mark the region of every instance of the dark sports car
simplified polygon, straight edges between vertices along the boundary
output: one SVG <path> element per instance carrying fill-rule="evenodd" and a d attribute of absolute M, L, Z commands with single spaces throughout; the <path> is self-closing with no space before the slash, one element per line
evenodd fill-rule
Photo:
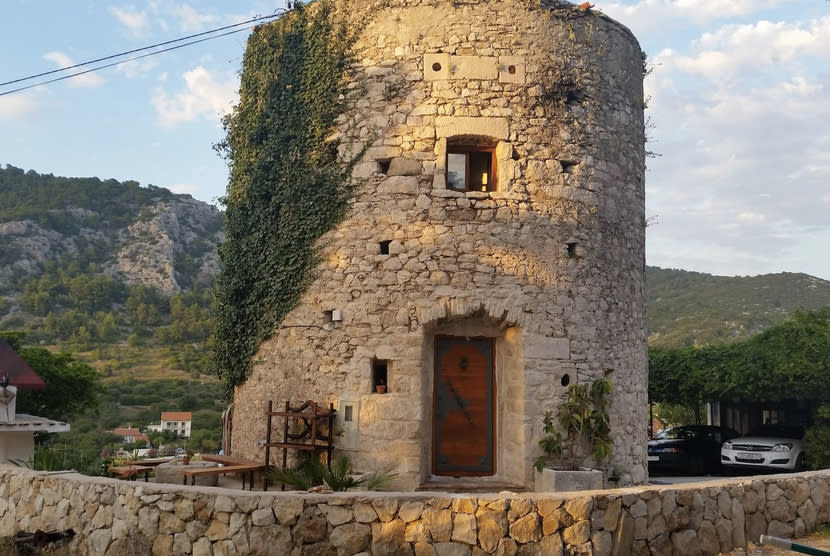
<path fill-rule="evenodd" d="M 693 475 L 721 473 L 721 446 L 724 441 L 740 436 L 737 431 L 725 427 L 705 425 L 682 425 L 663 430 L 652 440 L 648 441 L 648 462 L 649 472 L 666 471 L 684 472 Z"/>

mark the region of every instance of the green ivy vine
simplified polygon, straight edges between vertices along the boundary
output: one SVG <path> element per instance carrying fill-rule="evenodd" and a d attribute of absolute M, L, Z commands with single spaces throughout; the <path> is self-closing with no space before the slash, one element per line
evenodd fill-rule
<path fill-rule="evenodd" d="M 348 98 L 346 72 L 351 61 L 349 53 L 353 41 L 343 25 L 335 23 L 329 1 L 321 0 L 308 7 L 300 6 L 273 23 L 256 28 L 249 40 L 242 64 L 240 102 L 224 122 L 226 139 L 215 147 L 227 159 L 231 175 L 224 203 L 226 241 L 218 248 L 222 267 L 215 290 L 216 316 L 214 336 L 218 373 L 229 389 L 245 382 L 251 370 L 253 355 L 299 300 L 313 279 L 318 257 L 315 242 L 344 218 L 352 191 L 349 178 L 353 161 L 338 158 L 339 141 L 330 139 L 337 117 L 344 112 Z"/>

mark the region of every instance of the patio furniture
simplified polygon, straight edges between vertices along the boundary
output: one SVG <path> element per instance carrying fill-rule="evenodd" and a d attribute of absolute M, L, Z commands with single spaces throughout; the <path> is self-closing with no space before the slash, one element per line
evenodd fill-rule
<path fill-rule="evenodd" d="M 307 401 L 296 407 L 291 407 L 289 401 L 285 401 L 285 411 L 273 411 L 272 401 L 268 400 L 266 412 L 267 421 L 265 452 L 265 464 L 270 465 L 271 448 L 282 449 L 282 467 L 286 468 L 288 451 L 309 452 L 315 457 L 322 453 L 326 453 L 326 463 L 330 468 L 333 448 L 335 410 L 332 403 L 327 410 L 312 401 Z M 274 417 L 283 417 L 283 442 L 272 442 L 272 426 Z M 268 489 L 268 478 L 266 473 L 264 484 L 264 491 Z M 286 485 L 282 485 L 283 491 Z"/>
<path fill-rule="evenodd" d="M 108 468 L 108 472 L 123 479 L 135 480 L 138 474 L 143 473 L 145 482 L 148 482 L 149 473 L 154 470 L 154 466 L 138 465 L 124 465 L 120 466 L 113 466 Z"/>

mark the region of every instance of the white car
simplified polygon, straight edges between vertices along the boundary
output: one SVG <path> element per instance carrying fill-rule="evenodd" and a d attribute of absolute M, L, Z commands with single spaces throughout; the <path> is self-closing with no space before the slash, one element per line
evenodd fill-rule
<path fill-rule="evenodd" d="M 721 448 L 721 463 L 726 472 L 734 472 L 744 469 L 754 471 L 773 471 L 778 470 L 788 472 L 799 471 L 805 469 L 805 456 L 806 444 L 804 440 L 804 427 L 796 425 L 769 424 L 760 426 L 745 436 L 741 436 L 724 442 Z"/>

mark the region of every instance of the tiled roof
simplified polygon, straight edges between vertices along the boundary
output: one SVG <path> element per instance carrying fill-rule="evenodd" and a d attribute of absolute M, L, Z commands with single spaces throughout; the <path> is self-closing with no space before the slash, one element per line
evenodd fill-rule
<path fill-rule="evenodd" d="M 18 354 L 12 348 L 4 338 L 0 337 L 0 377 L 5 376 L 9 376 L 9 384 L 15 386 L 20 389 L 44 389 L 46 386 L 44 382 Z"/>
<path fill-rule="evenodd" d="M 161 421 L 192 421 L 192 412 L 161 412 Z"/>
<path fill-rule="evenodd" d="M 137 428 L 115 428 L 112 432 L 117 435 L 122 436 L 137 436 L 141 435 L 141 431 Z"/>

